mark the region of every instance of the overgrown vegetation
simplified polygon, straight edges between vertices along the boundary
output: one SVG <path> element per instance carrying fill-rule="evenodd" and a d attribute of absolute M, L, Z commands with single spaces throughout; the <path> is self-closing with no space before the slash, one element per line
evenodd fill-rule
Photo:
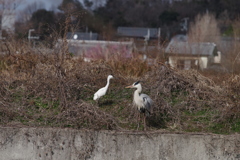
<path fill-rule="evenodd" d="M 154 113 L 146 120 L 150 130 L 155 130 L 162 129 L 170 131 L 203 132 L 222 133 L 226 134 L 240 131 L 239 115 L 240 117 L 239 100 L 240 76 L 235 74 L 223 74 L 212 72 L 211 74 L 194 70 L 185 71 L 172 69 L 159 63 L 153 65 L 149 65 L 137 57 L 137 54 L 126 59 L 122 57 L 114 57 L 107 59 L 91 62 L 84 62 L 81 58 L 73 56 L 68 56 L 63 49 L 64 53 L 57 50 L 51 54 L 47 54 L 42 51 L 32 50 L 27 43 L 21 42 L 9 41 L 1 45 L 6 49 L 0 58 L 0 116 L 0 122 L 1 126 L 21 126 L 73 128 L 132 130 L 136 130 L 137 126 L 137 112 L 132 103 L 132 98 L 133 90 L 125 89 L 125 86 L 131 84 L 137 80 L 141 80 L 143 84 L 143 92 L 149 95 L 154 101 Z M 107 95 L 101 98 L 99 106 L 92 99 L 93 95 L 98 89 L 106 84 L 106 76 L 112 73 L 116 79 L 112 80 Z M 218 75 L 219 79 L 214 76 Z"/>
<path fill-rule="evenodd" d="M 47 45 L 49 48 L 39 45 L 38 48 L 31 48 L 29 43 L 22 40 L 15 40 L 13 37 L 1 42 L 0 69 L 0 126 L 23 126 L 73 128 L 80 129 L 84 128 L 91 129 L 126 130 L 136 130 L 138 124 L 137 119 L 138 111 L 132 105 L 133 90 L 124 89 L 126 86 L 138 80 L 142 80 L 143 92 L 147 94 L 153 99 L 154 103 L 153 113 L 147 120 L 148 130 L 158 130 L 190 132 L 203 132 L 227 134 L 236 132 L 240 132 L 240 125 L 239 118 L 240 114 L 239 103 L 240 94 L 239 90 L 240 86 L 240 76 L 238 71 L 239 63 L 239 52 L 238 45 L 234 46 L 232 51 L 225 55 L 223 63 L 222 63 L 228 72 L 204 71 L 194 70 L 184 71 L 170 68 L 164 65 L 165 60 L 161 60 L 162 55 L 156 55 L 156 63 L 149 63 L 140 59 L 138 53 L 133 53 L 130 57 L 125 50 L 118 51 L 110 48 L 99 53 L 95 51 L 87 55 L 96 60 L 90 62 L 86 62 L 80 57 L 75 56 L 68 52 L 68 45 L 66 39 L 66 33 L 70 30 L 74 30 L 78 24 L 72 24 L 72 20 L 68 17 L 58 27 L 59 31 L 51 32 L 56 41 L 51 39 L 52 45 Z M 93 101 L 93 94 L 100 88 L 106 84 L 106 78 L 110 73 L 116 78 L 111 83 L 107 95 L 101 98 L 99 104 Z M 209 32 L 205 32 L 201 35 L 196 33 L 196 38 L 201 38 L 200 42 L 205 41 Z M 59 37 L 63 37 L 60 45 L 56 48 L 55 44 Z M 208 17 L 198 19 L 204 22 L 209 21 Z M 237 26 L 232 29 L 236 35 L 238 35 Z M 215 23 L 213 28 L 217 29 Z M 217 35 L 220 32 L 215 30 Z M 52 48 L 49 53 L 48 49 Z M 206 27 L 210 23 L 206 23 Z M 238 22 L 234 25 L 238 26 Z M 191 30 L 193 34 L 195 30 Z"/>

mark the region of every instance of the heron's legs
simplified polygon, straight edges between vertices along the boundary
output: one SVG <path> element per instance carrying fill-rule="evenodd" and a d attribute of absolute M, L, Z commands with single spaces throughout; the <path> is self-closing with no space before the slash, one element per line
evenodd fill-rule
<path fill-rule="evenodd" d="M 141 113 L 139 111 L 137 118 L 138 123 L 137 127 L 137 131 L 139 129 L 139 125 L 141 120 Z"/>

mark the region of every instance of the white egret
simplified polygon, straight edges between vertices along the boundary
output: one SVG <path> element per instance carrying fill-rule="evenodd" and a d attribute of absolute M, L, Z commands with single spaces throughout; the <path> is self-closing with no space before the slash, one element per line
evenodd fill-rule
<path fill-rule="evenodd" d="M 140 85 L 140 81 L 138 81 L 136 82 L 131 85 L 126 87 L 127 88 L 135 88 L 138 90 L 135 90 L 133 100 L 134 104 L 137 108 L 140 113 L 139 114 L 139 120 L 141 119 L 140 114 L 143 113 L 144 115 L 144 130 L 146 130 L 146 116 L 149 116 L 151 112 L 153 104 L 153 100 L 147 95 L 145 94 L 141 94 L 142 88 L 141 83 Z M 138 126 L 139 128 L 139 123 Z"/>
<path fill-rule="evenodd" d="M 93 100 L 98 101 L 100 97 L 104 96 L 106 93 L 108 89 L 110 83 L 110 79 L 114 78 L 113 77 L 112 75 L 108 75 L 107 79 L 107 83 L 105 87 L 99 89 L 94 95 Z"/>

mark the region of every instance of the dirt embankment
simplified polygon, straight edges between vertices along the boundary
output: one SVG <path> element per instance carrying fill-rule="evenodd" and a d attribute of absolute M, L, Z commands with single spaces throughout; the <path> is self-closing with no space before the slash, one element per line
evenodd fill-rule
<path fill-rule="evenodd" d="M 0 102 L 0 126 L 14 126 L 16 123 L 21 126 L 42 127 L 53 127 L 83 129 L 135 130 L 137 126 L 136 108 L 132 108 L 132 98 L 133 90 L 125 89 L 125 86 L 131 84 L 136 81 L 140 80 L 143 87 L 143 92 L 147 94 L 153 99 L 154 103 L 153 114 L 147 119 L 148 131 L 163 129 L 170 131 L 174 131 L 220 133 L 231 133 L 240 132 L 239 115 L 240 117 L 239 97 L 240 79 L 238 75 L 228 75 L 216 73 L 202 72 L 195 70 L 184 71 L 171 69 L 161 64 L 149 66 L 144 62 L 138 59 L 116 60 L 106 61 L 101 61 L 90 63 L 83 62 L 81 58 L 67 57 L 61 61 L 53 55 L 29 54 L 6 55 L 1 57 Z M 106 84 L 106 76 L 113 73 L 115 79 L 111 81 L 109 89 L 106 95 L 101 98 L 99 106 L 92 98 L 94 93 Z M 221 81 L 216 82 L 216 75 L 222 77 Z"/>

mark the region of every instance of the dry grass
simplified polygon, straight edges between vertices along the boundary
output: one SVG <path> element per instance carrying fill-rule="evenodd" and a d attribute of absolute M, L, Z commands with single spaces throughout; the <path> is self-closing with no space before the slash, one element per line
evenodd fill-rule
<path fill-rule="evenodd" d="M 220 39 L 220 30 L 218 27 L 218 23 L 214 15 L 210 13 L 206 13 L 202 15 L 201 14 L 197 15 L 195 19 L 195 22 L 190 25 L 189 33 L 188 34 L 190 43 L 191 42 L 215 42 L 217 45 Z"/>
<path fill-rule="evenodd" d="M 230 45 L 227 49 L 228 49 L 224 55 L 223 53 L 223 61 L 222 65 L 226 68 L 231 72 L 234 74 L 239 74 L 240 72 L 239 72 L 240 54 L 240 41 L 239 43 L 240 29 L 239 31 L 240 24 L 239 20 L 237 20 L 232 23 L 233 31 L 232 43 Z"/>
<path fill-rule="evenodd" d="M 239 106 L 240 86 L 239 75 L 225 74 L 203 72 L 201 73 L 195 70 L 185 71 L 171 69 L 161 64 L 152 66 L 134 56 L 131 58 L 126 58 L 116 55 L 110 58 L 92 62 L 85 62 L 80 58 L 67 56 L 67 53 L 55 52 L 52 54 L 46 54 L 31 50 L 27 45 L 21 45 L 24 49 L 18 54 L 12 51 L 0 56 L 0 124 L 3 126 L 9 126 L 15 123 L 26 126 L 86 128 L 91 129 L 116 129 L 121 130 L 126 129 L 135 130 L 137 125 L 136 109 L 132 107 L 132 98 L 133 90 L 124 89 L 125 86 L 133 83 L 134 81 L 141 80 L 143 84 L 143 92 L 150 95 L 155 103 L 154 108 L 154 112 L 148 120 L 148 125 L 150 130 L 163 129 L 178 131 L 227 133 L 239 131 L 240 127 L 238 119 L 240 114 Z M 98 89 L 106 84 L 106 76 L 112 73 L 116 79 L 112 80 L 107 95 L 102 98 L 99 107 L 92 99 L 93 95 Z M 222 75 L 225 79 L 224 83 L 222 80 Z"/>
<path fill-rule="evenodd" d="M 111 46 L 107 47 L 104 49 L 99 46 L 99 47 L 94 48 L 86 53 L 85 54 L 85 58 L 89 58 L 93 61 L 97 61 L 97 62 L 101 61 L 103 62 L 111 68 L 111 69 L 115 71 L 113 72 L 121 75 L 123 75 L 126 77 L 138 77 L 151 70 L 151 69 L 150 65 L 149 67 L 146 61 L 142 60 L 139 59 L 139 54 L 135 53 L 131 53 L 131 51 L 126 48 L 126 46 L 117 45 L 115 46 Z"/>

